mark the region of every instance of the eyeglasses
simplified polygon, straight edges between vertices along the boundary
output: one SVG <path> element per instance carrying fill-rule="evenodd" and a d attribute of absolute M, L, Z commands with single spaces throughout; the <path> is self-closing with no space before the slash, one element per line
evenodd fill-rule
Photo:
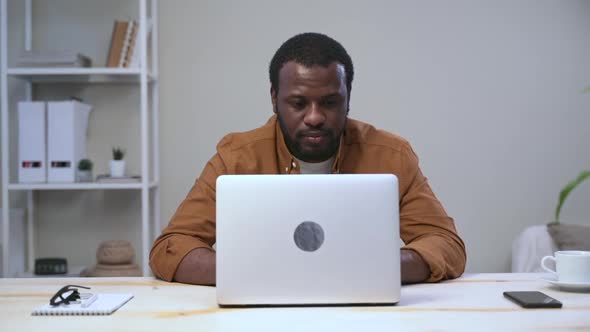
<path fill-rule="evenodd" d="M 66 285 L 59 290 L 50 300 L 50 306 L 57 306 L 61 304 L 67 305 L 73 302 L 77 301 L 81 299 L 81 295 L 77 288 L 90 289 L 90 287 L 81 286 L 75 285 Z"/>

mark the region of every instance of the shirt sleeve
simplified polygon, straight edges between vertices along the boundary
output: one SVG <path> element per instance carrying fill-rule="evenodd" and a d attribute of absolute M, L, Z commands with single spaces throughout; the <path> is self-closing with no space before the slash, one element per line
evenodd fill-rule
<path fill-rule="evenodd" d="M 180 263 L 187 254 L 194 249 L 203 247 L 211 248 L 215 241 L 215 186 L 217 177 L 226 173 L 226 167 L 218 152 L 208 163 L 186 197 L 180 205 L 167 226 L 153 244 L 150 254 L 150 266 L 154 274 L 161 279 L 168 281 L 172 280 Z"/>
<path fill-rule="evenodd" d="M 413 250 L 421 256 L 430 268 L 431 274 L 426 282 L 435 282 L 443 279 L 456 278 L 464 272 L 466 261 L 465 245 L 456 230 L 453 219 L 449 217 L 428 183 L 427 179 L 422 173 L 418 165 L 418 158 L 412 149 L 408 144 L 404 160 L 403 171 L 405 177 L 403 191 L 400 189 L 400 235 L 405 244 L 404 249 Z"/>

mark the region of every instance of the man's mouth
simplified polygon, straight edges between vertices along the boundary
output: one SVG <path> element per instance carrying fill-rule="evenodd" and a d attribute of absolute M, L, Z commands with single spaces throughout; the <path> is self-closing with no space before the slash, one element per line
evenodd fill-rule
<path fill-rule="evenodd" d="M 304 142 L 306 142 L 313 145 L 317 145 L 322 144 L 326 141 L 328 137 L 328 133 L 326 132 L 306 132 L 301 135 L 301 136 Z"/>

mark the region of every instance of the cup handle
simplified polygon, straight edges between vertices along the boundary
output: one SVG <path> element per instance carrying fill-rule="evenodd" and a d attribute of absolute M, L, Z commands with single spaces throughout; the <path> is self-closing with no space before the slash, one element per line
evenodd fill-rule
<path fill-rule="evenodd" d="M 552 256 L 545 256 L 544 258 L 543 256 L 541 263 L 541 267 L 545 270 L 553 274 L 557 274 L 557 272 L 556 271 L 551 269 L 544 264 L 549 260 L 551 260 L 554 262 L 556 261 L 554 257 Z"/>

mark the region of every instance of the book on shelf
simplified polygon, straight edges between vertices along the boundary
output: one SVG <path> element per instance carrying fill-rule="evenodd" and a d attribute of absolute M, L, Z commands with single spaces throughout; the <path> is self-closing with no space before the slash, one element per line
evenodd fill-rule
<path fill-rule="evenodd" d="M 93 64 L 91 58 L 83 54 L 73 51 L 24 51 L 19 56 L 17 61 L 20 66 L 35 67 L 89 67 Z"/>
<path fill-rule="evenodd" d="M 129 21 L 123 21 L 117 20 L 114 24 L 109 51 L 107 59 L 106 67 L 117 67 L 119 66 L 121 51 L 122 53 L 125 41 L 127 36 L 127 32 L 129 25 Z"/>
<path fill-rule="evenodd" d="M 99 183 L 137 183 L 141 182 L 141 177 L 139 176 L 129 176 L 115 177 L 111 176 L 108 174 L 97 175 L 96 182 Z"/>
<path fill-rule="evenodd" d="M 123 47 L 119 56 L 119 60 L 118 67 L 129 67 L 130 57 L 133 52 L 137 37 L 138 29 L 138 22 L 133 20 L 128 22 L 128 24 L 124 42 L 123 43 Z"/>
<path fill-rule="evenodd" d="M 139 25 L 138 25 L 136 38 L 133 49 L 129 50 L 132 51 L 128 54 L 129 62 L 128 67 L 135 68 L 140 68 L 140 62 L 141 49 L 142 41 L 139 34 Z M 152 20 L 148 18 L 146 25 L 146 39 L 149 40 L 152 28 Z"/>
<path fill-rule="evenodd" d="M 130 67 L 132 57 L 135 52 L 138 36 L 139 26 L 137 20 L 131 20 L 125 21 L 117 20 L 114 25 L 107 61 L 106 67 L 123 68 Z"/>

